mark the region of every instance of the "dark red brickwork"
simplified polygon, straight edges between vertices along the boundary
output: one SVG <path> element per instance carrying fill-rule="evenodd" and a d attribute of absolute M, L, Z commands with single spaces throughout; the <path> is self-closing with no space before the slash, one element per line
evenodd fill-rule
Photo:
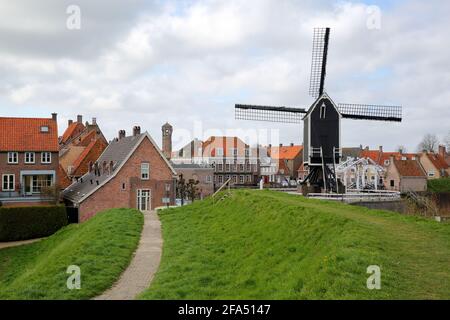
<path fill-rule="evenodd" d="M 111 208 L 137 208 L 137 189 L 151 189 L 151 209 L 158 207 L 163 206 L 162 198 L 166 196 L 165 186 L 167 182 L 171 187 L 170 196 L 172 205 L 174 202 L 174 184 L 172 172 L 167 164 L 149 140 L 146 137 L 140 145 L 114 178 L 107 183 L 79 205 L 79 212 L 80 222 L 85 221 L 99 212 Z M 141 162 L 148 162 L 150 165 L 150 180 L 141 180 Z M 124 183 L 125 185 L 125 190 L 121 190 Z"/>

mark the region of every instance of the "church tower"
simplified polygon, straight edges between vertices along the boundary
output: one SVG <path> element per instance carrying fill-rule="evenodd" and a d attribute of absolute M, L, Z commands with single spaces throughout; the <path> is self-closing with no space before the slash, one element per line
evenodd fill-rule
<path fill-rule="evenodd" d="M 173 127 L 168 123 L 167 123 L 162 126 L 162 150 L 167 159 L 170 160 L 172 152 L 172 137 Z"/>

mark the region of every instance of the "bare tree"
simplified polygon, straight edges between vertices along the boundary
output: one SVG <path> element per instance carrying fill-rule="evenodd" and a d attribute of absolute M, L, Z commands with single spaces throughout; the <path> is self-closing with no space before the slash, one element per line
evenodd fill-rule
<path fill-rule="evenodd" d="M 439 144 L 439 140 L 435 134 L 426 134 L 420 143 L 418 147 L 418 151 L 421 152 L 419 151 L 437 152 L 437 151 Z"/>
<path fill-rule="evenodd" d="M 450 152 L 450 130 L 444 139 L 444 145 L 445 145 L 448 152 Z"/>

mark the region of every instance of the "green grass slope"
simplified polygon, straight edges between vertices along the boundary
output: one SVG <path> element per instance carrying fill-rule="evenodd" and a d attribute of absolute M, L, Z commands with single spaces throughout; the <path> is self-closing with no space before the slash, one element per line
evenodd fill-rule
<path fill-rule="evenodd" d="M 139 241 L 143 223 L 143 217 L 141 213 L 135 210 L 123 209 L 113 209 L 97 215 L 85 223 L 78 225 L 69 225 L 48 238 L 39 242 L 19 247 L 3 249 L 0 250 L 0 299 L 86 299 L 94 297 L 110 287 L 118 278 L 122 272 L 128 265 Z M 81 290 L 68 290 L 66 283 L 70 274 L 65 273 L 70 265 L 78 265 L 81 269 Z"/>
<path fill-rule="evenodd" d="M 140 298 L 146 299 L 417 299 L 421 298 L 436 299 L 450 298 L 450 225 L 392 213 L 372 210 L 338 203 L 306 199 L 299 196 L 267 191 L 246 191 L 235 191 L 232 197 L 214 205 L 210 199 L 189 206 L 163 211 L 160 215 L 163 228 L 164 246 L 161 266 L 151 286 Z M 371 265 L 381 266 L 381 290 L 367 290 L 367 268 Z"/>

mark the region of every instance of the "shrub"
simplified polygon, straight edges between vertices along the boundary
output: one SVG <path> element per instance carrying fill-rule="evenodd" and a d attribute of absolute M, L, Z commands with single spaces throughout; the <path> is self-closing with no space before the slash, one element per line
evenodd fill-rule
<path fill-rule="evenodd" d="M 25 240 L 49 236 L 68 224 L 68 221 L 65 207 L 61 206 L 44 206 L 40 207 L 16 207 L 10 208 L 0 207 L 0 242 L 5 241 L 12 241 Z"/>

